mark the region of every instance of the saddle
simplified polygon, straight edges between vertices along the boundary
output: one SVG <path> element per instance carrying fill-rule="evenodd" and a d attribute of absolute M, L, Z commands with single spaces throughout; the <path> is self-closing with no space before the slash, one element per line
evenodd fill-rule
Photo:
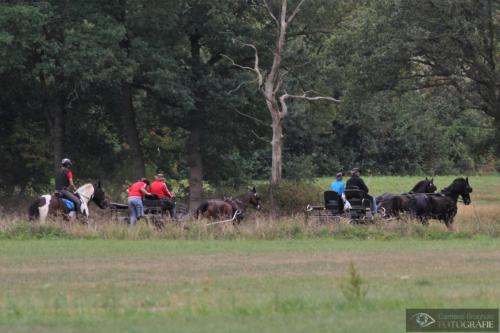
<path fill-rule="evenodd" d="M 75 208 L 75 204 L 71 201 L 67 199 L 65 199 L 63 198 L 62 200 L 66 207 L 69 212 L 77 210 Z"/>
<path fill-rule="evenodd" d="M 59 191 L 55 191 L 54 194 L 55 197 L 61 199 L 63 202 L 66 208 L 68 213 L 74 211 L 76 211 L 76 207 L 74 203 L 70 200 L 63 197 L 61 193 Z M 81 203 L 81 199 L 80 196 L 78 192 L 73 192 L 73 193 L 80 201 Z"/>

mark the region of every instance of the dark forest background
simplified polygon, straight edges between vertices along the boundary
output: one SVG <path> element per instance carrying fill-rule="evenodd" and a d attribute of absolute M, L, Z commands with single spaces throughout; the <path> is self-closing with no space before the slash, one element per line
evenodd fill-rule
<path fill-rule="evenodd" d="M 111 185 L 120 186 L 139 177 L 163 170 L 171 182 L 201 177 L 208 185 L 237 187 L 257 179 L 269 180 L 271 167 L 271 117 L 252 73 L 231 63 L 252 68 L 255 60 L 253 49 L 243 45 L 249 42 L 257 48 L 262 69 L 268 68 L 273 61 L 276 29 L 271 13 L 279 17 L 282 0 L 89 0 L 83 1 L 47 0 L 43 1 L 0 1 L 0 196 L 38 193 L 51 187 L 54 171 L 62 157 L 69 157 L 74 163 L 75 176 L 79 180 L 99 178 Z M 498 68 L 500 57 L 500 6 L 498 1 L 382 0 L 308 0 L 303 3 L 288 31 L 280 72 L 283 79 L 280 92 L 299 94 L 310 91 L 340 99 L 340 103 L 295 99 L 288 102 L 288 116 L 284 119 L 283 178 L 295 180 L 333 174 L 358 165 L 368 174 L 422 174 L 487 173 L 500 171 L 500 72 Z M 291 11 L 300 2 L 288 0 Z"/>

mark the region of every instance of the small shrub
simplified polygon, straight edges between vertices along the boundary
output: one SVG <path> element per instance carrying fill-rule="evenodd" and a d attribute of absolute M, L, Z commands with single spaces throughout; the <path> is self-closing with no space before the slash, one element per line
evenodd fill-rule
<path fill-rule="evenodd" d="M 343 295 L 348 301 L 353 302 L 357 302 L 363 300 L 366 296 L 368 289 L 368 287 L 357 270 L 352 260 L 349 265 L 349 273 L 347 278 L 340 286 Z"/>
<path fill-rule="evenodd" d="M 414 283 L 418 286 L 431 286 L 432 284 L 432 282 L 428 280 L 424 279 L 419 279 L 421 280 L 418 280 Z"/>
<path fill-rule="evenodd" d="M 282 215 L 289 215 L 304 211 L 308 204 L 322 204 L 322 198 L 321 196 L 324 191 L 324 189 L 315 184 L 307 183 L 302 183 L 285 181 L 281 183 L 278 188 L 263 187 L 258 189 L 262 196 L 262 200 L 265 208 L 267 203 L 271 204 L 271 189 L 272 191 L 272 200 L 274 207 L 273 207 L 275 211 Z"/>

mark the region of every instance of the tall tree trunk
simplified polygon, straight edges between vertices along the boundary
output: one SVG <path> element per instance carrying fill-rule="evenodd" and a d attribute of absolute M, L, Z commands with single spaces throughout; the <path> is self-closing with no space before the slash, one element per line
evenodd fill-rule
<path fill-rule="evenodd" d="M 283 137 L 283 133 L 282 122 L 280 117 L 274 113 L 272 121 L 272 126 L 273 134 L 271 143 L 272 149 L 272 161 L 271 184 L 273 186 L 278 186 L 281 181 L 282 177 L 282 153 Z"/>
<path fill-rule="evenodd" d="M 494 142 L 495 148 L 494 146 L 496 157 L 498 158 L 500 155 L 500 118 L 495 118 L 493 124 L 494 122 L 494 138 L 495 138 Z"/>
<path fill-rule="evenodd" d="M 187 147 L 187 160 L 189 168 L 189 205 L 190 209 L 194 209 L 198 207 L 203 197 L 203 166 L 202 157 L 200 149 L 201 121 L 196 117 L 192 121 L 192 125 L 190 130 L 190 134 Z"/>
<path fill-rule="evenodd" d="M 196 99 L 195 108 L 191 116 L 190 127 L 190 133 L 187 150 L 188 156 L 187 160 L 189 168 L 189 206 L 192 210 L 200 204 L 203 197 L 203 161 L 201 151 L 200 139 L 202 130 L 203 120 L 203 107 L 204 93 L 201 87 L 196 86 L 201 78 L 202 74 L 200 54 L 201 47 L 199 42 L 200 36 L 194 35 L 190 37 L 191 49 L 191 59 L 192 81 L 195 84 L 194 93 Z"/>
<path fill-rule="evenodd" d="M 51 119 L 51 125 L 50 132 L 52 137 L 53 153 L 53 158 L 55 173 L 59 169 L 60 163 L 63 157 L 64 151 L 64 131 L 65 127 L 64 116 L 64 109 L 61 104 L 61 100 L 56 93 L 49 101 L 49 115 Z"/>
<path fill-rule="evenodd" d="M 266 100 L 266 104 L 270 113 L 272 120 L 272 125 L 273 135 L 271 144 L 272 148 L 272 159 L 271 182 L 271 187 L 277 187 L 281 181 L 282 177 L 282 150 L 283 136 L 282 119 L 285 115 L 281 113 L 280 107 L 276 98 L 276 93 L 282 83 L 280 76 L 280 69 L 283 51 L 285 46 L 286 35 L 288 26 L 287 19 L 287 0 L 282 0 L 282 4 L 277 32 L 275 48 L 272 67 L 265 80 L 263 93 Z"/>
<path fill-rule="evenodd" d="M 133 100 L 132 89 L 129 83 L 124 82 L 121 86 L 120 104 L 124 128 L 125 130 L 127 141 L 130 151 L 131 166 L 130 175 L 135 180 L 145 176 L 145 168 L 140 143 L 139 134 L 137 128 L 135 111 L 133 105 Z"/>
<path fill-rule="evenodd" d="M 62 157 L 63 159 L 64 147 L 64 137 L 65 127 L 64 114 L 63 101 L 59 92 L 56 91 L 54 86 L 48 84 L 44 75 L 40 75 L 40 80 L 43 88 L 44 94 L 41 111 L 43 112 L 47 121 L 50 135 L 50 142 L 52 146 L 52 154 L 54 171 L 57 172 L 59 168 Z"/>

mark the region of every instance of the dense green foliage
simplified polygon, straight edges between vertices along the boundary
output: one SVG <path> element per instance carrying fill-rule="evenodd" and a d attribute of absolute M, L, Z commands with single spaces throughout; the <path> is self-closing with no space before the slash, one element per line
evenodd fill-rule
<path fill-rule="evenodd" d="M 226 56 L 245 66 L 253 66 L 253 52 L 242 43 L 255 44 L 264 69 L 272 62 L 274 35 L 273 22 L 262 1 L 190 0 L 125 0 L 72 2 L 64 0 L 24 1 L 0 1 L 0 196 L 42 190 L 50 187 L 54 168 L 62 156 L 75 160 L 75 172 L 79 180 L 100 178 L 119 186 L 145 173 L 149 176 L 161 169 L 172 179 L 187 179 L 194 168 L 200 168 L 204 179 L 213 185 L 240 186 L 252 179 L 269 179 L 271 159 L 269 115 L 254 83 L 241 84 L 254 78 L 252 74 L 232 65 Z M 312 90 L 341 99 L 341 105 L 296 100 L 289 103 L 290 115 L 285 119 L 284 177 L 292 180 L 330 174 L 357 165 L 372 173 L 391 174 L 443 174 L 457 172 L 490 172 L 499 169 L 498 154 L 500 107 L 498 20 L 498 3 L 492 0 L 448 2 L 423 1 L 421 5 L 407 0 L 348 1 L 308 0 L 302 7 L 290 29 L 282 66 L 286 74 L 282 90 L 292 94 Z M 269 0 L 271 11 L 278 12 L 280 0 Z M 288 0 L 292 9 L 299 1 Z"/>

